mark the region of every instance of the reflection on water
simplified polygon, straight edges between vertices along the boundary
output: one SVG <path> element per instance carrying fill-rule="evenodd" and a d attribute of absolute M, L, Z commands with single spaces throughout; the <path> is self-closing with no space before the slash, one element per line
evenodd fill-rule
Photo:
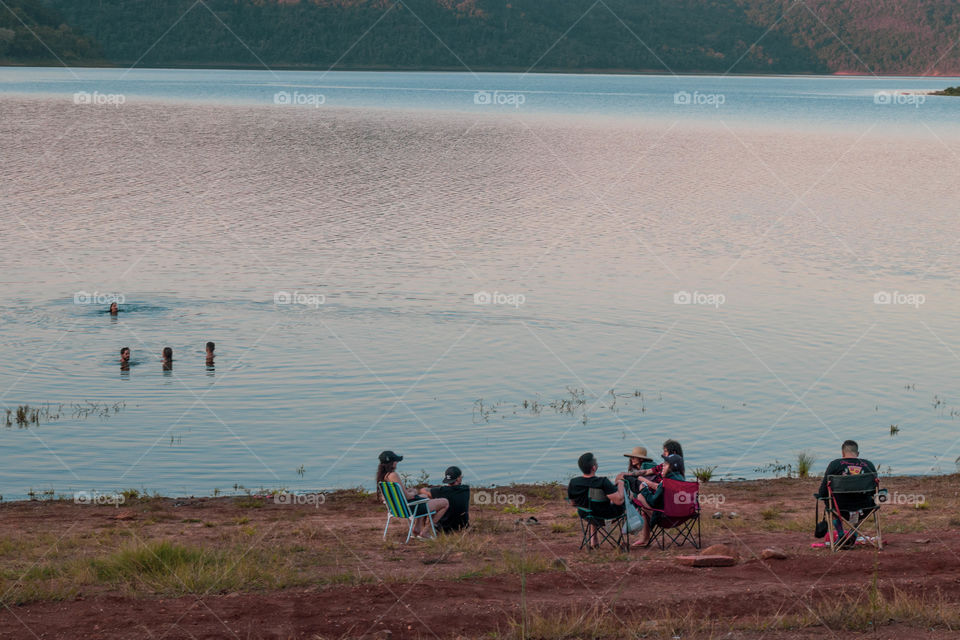
<path fill-rule="evenodd" d="M 453 463 L 474 483 L 561 479 L 572 474 L 578 454 L 593 450 L 608 473 L 635 444 L 655 451 L 667 436 L 682 441 L 690 468 L 718 465 L 717 475 L 746 476 L 807 449 L 824 465 L 845 438 L 858 439 L 865 456 L 900 473 L 951 472 L 959 452 L 954 386 L 957 352 L 956 137 L 938 127 L 907 135 L 865 119 L 831 134 L 716 121 L 532 115 L 129 103 L 121 109 L 82 108 L 55 98 L 6 98 L 0 104 L 5 182 L 0 201 L 8 249 L 0 254 L 2 286 L 0 386 L 6 405 L 126 401 L 127 410 L 109 420 L 73 419 L 0 432 L 0 492 L 10 499 L 36 489 L 146 488 L 167 493 L 205 493 L 235 485 L 304 488 L 370 485 L 377 453 L 387 447 L 404 455 L 408 473 L 424 468 L 434 478 Z M 74 303 L 77 292 L 122 292 L 120 314 L 102 322 L 103 306 Z M 116 376 L 116 354 L 128 344 L 135 357 Z M 176 365 L 152 360 L 167 345 L 177 354 Z M 216 367 L 204 348 L 212 337 L 217 343 Z"/>

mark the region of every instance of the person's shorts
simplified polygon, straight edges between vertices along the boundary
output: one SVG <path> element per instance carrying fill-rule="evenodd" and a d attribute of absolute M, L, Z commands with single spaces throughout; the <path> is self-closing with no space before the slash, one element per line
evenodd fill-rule
<path fill-rule="evenodd" d="M 624 505 L 615 505 L 610 503 L 593 509 L 593 515 L 600 518 L 607 519 L 613 519 L 618 518 L 624 514 Z"/>

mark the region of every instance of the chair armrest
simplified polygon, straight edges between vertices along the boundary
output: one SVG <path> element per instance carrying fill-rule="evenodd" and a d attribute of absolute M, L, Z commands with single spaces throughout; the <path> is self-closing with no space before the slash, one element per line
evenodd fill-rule
<path fill-rule="evenodd" d="M 407 502 L 408 505 L 417 505 L 428 502 L 429 498 L 424 497 L 419 499 L 411 501 L 409 499 Z"/>

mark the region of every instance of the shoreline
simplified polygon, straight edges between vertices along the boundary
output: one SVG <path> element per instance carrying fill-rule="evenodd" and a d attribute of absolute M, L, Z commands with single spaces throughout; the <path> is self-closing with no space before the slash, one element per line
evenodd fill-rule
<path fill-rule="evenodd" d="M 477 499 L 486 488 L 474 488 L 468 530 L 404 544 L 407 523 L 393 521 L 384 540 L 385 509 L 368 493 L 348 490 L 329 494 L 322 503 L 279 503 L 254 496 L 189 499 L 139 498 L 121 507 L 34 501 L 0 504 L 0 590 L 6 608 L 0 610 L 0 637 L 16 637 L 27 628 L 42 638 L 127 638 L 135 627 L 142 636 L 195 637 L 416 639 L 421 638 L 620 638 L 626 636 L 704 638 L 814 638 L 828 631 L 859 638 L 947 638 L 960 622 L 960 508 L 956 501 L 960 475 L 930 477 L 889 477 L 882 483 L 894 496 L 924 498 L 913 505 L 898 501 L 881 507 L 885 550 L 862 547 L 836 554 L 813 548 L 813 499 L 819 478 L 707 483 L 701 487 L 703 547 L 718 545 L 737 559 L 731 567 L 695 568 L 682 565 L 677 557 L 695 552 L 690 548 L 579 551 L 580 526 L 560 484 L 496 487 L 508 500 Z M 767 548 L 781 549 L 786 559 L 763 559 Z"/>
<path fill-rule="evenodd" d="M 358 66 L 331 67 L 320 65 L 258 65 L 188 64 L 157 66 L 141 65 L 112 62 L 97 63 L 88 61 L 75 65 L 55 64 L 41 64 L 34 62 L 22 62 L 0 61 L 0 68 L 75 69 L 100 69 L 174 71 L 190 70 L 221 71 L 296 71 L 328 73 L 333 72 L 371 72 L 491 74 L 554 75 L 604 75 L 623 76 L 714 77 L 795 78 L 871 78 L 876 79 L 899 78 L 919 79 L 936 78 L 960 78 L 960 72 L 955 75 L 933 74 L 892 74 L 851 71 L 841 71 L 830 73 L 801 72 L 760 74 L 752 73 L 697 71 L 668 72 L 664 70 L 600 69 L 570 69 L 548 68 L 532 71 L 524 67 L 476 67 L 468 70 L 462 66 L 432 67 Z"/>
<path fill-rule="evenodd" d="M 44 504 L 75 504 L 82 506 L 110 505 L 117 506 L 142 500 L 196 500 L 219 501 L 241 499 L 268 499 L 278 496 L 324 496 L 353 495 L 362 491 L 372 495 L 374 487 L 362 485 L 323 488 L 259 487 L 255 489 L 244 487 L 230 491 L 215 490 L 209 493 L 163 493 L 142 488 L 133 488 L 105 490 L 93 489 L 80 489 L 61 492 L 50 489 L 35 492 L 32 498 L 28 492 L 24 497 L 9 498 L 0 493 L 0 508 L 7 505 Z M 756 484 L 776 482 L 818 482 L 821 476 L 812 472 L 808 477 L 800 478 L 793 475 L 764 476 L 753 478 L 712 478 L 708 481 L 700 481 L 701 490 L 716 487 L 743 488 Z M 531 489 L 535 491 L 566 486 L 566 480 L 528 481 L 520 484 L 484 484 L 474 485 L 465 481 L 474 490 L 487 491 L 518 490 Z M 949 473 L 929 474 L 880 474 L 881 486 L 885 480 L 898 483 L 917 482 L 932 479 L 956 478 L 960 485 L 960 470 Z M 123 499 L 118 504 L 116 500 L 111 501 L 115 497 Z M 436 486 L 434 482 L 423 486 Z M 609 477 L 613 477 L 616 473 L 611 471 Z"/>

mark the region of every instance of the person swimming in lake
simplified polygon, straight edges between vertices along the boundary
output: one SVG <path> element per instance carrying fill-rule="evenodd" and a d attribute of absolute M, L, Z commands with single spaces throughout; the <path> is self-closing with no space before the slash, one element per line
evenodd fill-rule
<path fill-rule="evenodd" d="M 120 360 L 121 370 L 128 370 L 130 365 L 130 357 L 131 353 L 129 347 L 123 347 L 120 351 Z"/>
<path fill-rule="evenodd" d="M 172 347 L 164 347 L 162 351 L 162 367 L 164 371 L 171 371 L 173 358 L 172 357 Z"/>
<path fill-rule="evenodd" d="M 118 303 L 115 301 L 110 304 L 109 311 L 110 315 L 114 315 L 112 316 L 118 315 L 119 311 Z"/>
<path fill-rule="evenodd" d="M 206 344 L 206 366 L 211 367 L 214 365 L 215 351 L 215 343 L 209 340 Z"/>

